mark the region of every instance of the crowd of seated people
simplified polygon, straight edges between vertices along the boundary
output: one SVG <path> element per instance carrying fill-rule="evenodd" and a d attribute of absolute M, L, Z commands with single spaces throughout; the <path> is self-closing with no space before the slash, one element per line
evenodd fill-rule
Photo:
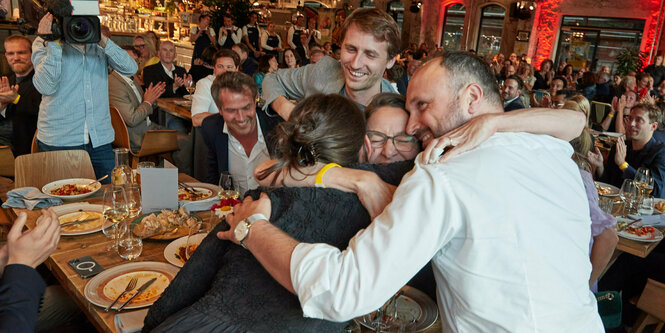
<path fill-rule="evenodd" d="M 191 129 L 199 129 L 207 150 L 207 182 L 217 184 L 221 173 L 229 173 L 250 199 L 211 233 L 147 316 L 145 330 L 168 331 L 203 327 L 211 331 L 296 329 L 337 332 L 349 318 L 375 309 L 424 267 L 424 273 L 411 283 L 431 294 L 455 330 L 511 328 L 517 330 L 558 323 L 541 310 L 552 307 L 574 327 L 597 331 L 601 328 L 592 294 L 617 242 L 614 218 L 599 209 L 593 179 L 620 186 L 624 179 L 632 179 L 638 168 L 647 168 L 655 179 L 654 197 L 665 197 L 665 148 L 663 112 L 665 87 L 665 68 L 661 54 L 643 72 L 612 75 L 606 65 L 597 72 L 546 59 L 537 67 L 518 54 L 489 56 L 486 61 L 469 52 L 444 52 L 425 43 L 400 50 L 400 30 L 388 13 L 374 9 L 359 9 L 347 18 L 339 33 L 338 44 L 323 44 L 316 19 L 297 16 L 283 41 L 270 22 L 266 31 L 258 26 L 256 12 L 250 15 L 248 24 L 239 28 L 227 14 L 219 31 L 213 31 L 210 15 L 202 15 L 190 38 L 195 47 L 189 72 L 177 62 L 175 43 L 144 34 L 134 37 L 133 46 L 118 47 L 110 38 L 88 47 L 103 60 L 90 68 L 98 74 L 108 70 L 108 79 L 94 83 L 93 93 L 104 90 L 102 102 L 118 109 L 127 127 L 132 151 L 139 151 L 145 132 L 151 129 L 178 129 L 181 158 L 176 154 L 176 166 L 189 170 Z M 58 87 L 55 71 L 45 59 L 54 47 L 61 47 L 63 57 L 87 57 L 74 47 L 14 36 L 3 41 L 13 76 L 0 79 L 0 144 L 10 144 L 17 155 L 28 153 L 35 130 L 40 151 L 79 146 L 89 151 L 98 176 L 109 170 L 110 119 L 87 104 L 87 92 L 73 94 L 71 86 Z M 416 240 L 418 233 L 398 221 L 409 216 L 408 208 L 433 231 L 413 253 L 393 253 L 405 268 L 391 280 L 383 274 L 393 265 L 371 254 L 391 242 L 406 247 L 405 240 Z M 482 278 L 491 274 L 513 281 L 515 308 L 509 311 L 489 300 L 487 310 L 476 314 L 482 294 L 464 283 L 465 279 L 507 290 L 507 285 Z M 604 161 L 588 127 L 594 101 L 609 104 L 607 115 L 593 129 L 623 133 Z M 496 248 L 483 243 L 491 236 L 473 224 L 490 221 L 472 205 L 484 205 L 518 233 L 510 236 L 487 223 L 487 228 L 510 239 Z M 193 86 L 191 123 L 167 114 L 159 120 L 158 98 L 184 97 Z M 65 133 L 54 107 L 66 93 L 82 98 L 77 120 L 91 118 Z M 558 251 L 567 255 L 567 261 L 548 256 L 548 276 L 538 274 L 532 282 L 525 277 L 544 268 L 530 259 Z M 567 193 L 554 204 L 535 196 L 529 185 L 545 182 L 551 194 Z M 521 252 L 522 266 L 507 262 L 503 268 L 488 264 L 489 258 L 503 251 L 509 257 Z M 234 239 L 232 233 L 239 224 L 257 222 L 255 238 Z M 570 238 L 564 226 L 528 224 L 535 219 L 562 219 L 577 233 Z M 600 280 L 600 287 L 625 288 L 622 272 L 612 271 L 610 280 Z M 518 214 L 506 209 L 519 194 L 529 196 L 528 207 Z M 546 229 L 553 239 L 523 243 L 524 233 Z M 474 182 L 482 178 L 484 186 L 516 189 L 500 199 Z M 532 295 L 552 289 L 560 293 L 546 302 Z M 345 270 L 354 260 L 365 263 L 376 259 L 375 272 L 361 265 Z M 492 178 L 486 160 L 504 172 L 505 179 Z M 346 298 L 320 292 L 322 285 L 332 285 Z M 280 242 L 255 245 L 264 235 L 279 236 Z M 662 272 L 643 271 L 639 278 L 662 279 Z M 369 282 L 385 288 L 375 295 L 367 290 Z M 552 173 L 571 186 L 564 188 L 550 178 Z M 521 311 L 528 312 L 529 323 L 516 320 Z M 621 260 L 621 268 L 645 265 Z M 426 201 L 442 208 L 424 212 Z M 516 166 L 504 162 L 502 152 L 514 159 Z M 340 270 L 348 281 L 330 277 Z M 329 243 L 333 247 L 319 247 L 305 243 Z M 466 248 L 480 257 L 463 255 Z M 269 221 L 279 232 L 258 221 Z M 538 209 L 552 213 L 543 218 Z M 548 152 L 544 158 L 534 147 Z"/>

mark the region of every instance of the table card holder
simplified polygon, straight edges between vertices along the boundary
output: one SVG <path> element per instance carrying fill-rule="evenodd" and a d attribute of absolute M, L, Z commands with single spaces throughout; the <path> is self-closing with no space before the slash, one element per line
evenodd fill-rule
<path fill-rule="evenodd" d="M 164 209 L 174 210 L 178 210 L 178 169 L 172 168 L 142 168 L 139 170 L 141 177 L 141 190 L 142 212 L 146 214 Z"/>

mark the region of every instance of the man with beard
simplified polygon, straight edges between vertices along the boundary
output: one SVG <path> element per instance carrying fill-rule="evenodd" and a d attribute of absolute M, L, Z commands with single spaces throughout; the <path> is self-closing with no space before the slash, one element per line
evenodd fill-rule
<path fill-rule="evenodd" d="M 351 99 L 363 110 L 376 94 L 383 92 L 396 92 L 387 80 L 381 78 L 387 67 L 391 68 L 395 62 L 400 42 L 400 34 L 396 22 L 386 13 L 377 9 L 357 9 L 345 20 L 342 32 L 341 58 L 339 62 L 329 57 L 324 57 L 313 65 L 294 69 L 282 70 L 266 76 L 263 82 L 263 96 L 266 102 L 264 108 L 271 106 L 282 118 L 287 119 L 295 105 L 288 99 L 299 100 L 317 93 L 337 93 Z"/>
<path fill-rule="evenodd" d="M 35 88 L 32 82 L 34 71 L 31 60 L 32 50 L 32 40 L 22 35 L 13 35 L 4 40 L 5 53 L 8 63 L 14 74 L 8 78 L 3 76 L 0 80 L 0 145 L 9 144 L 12 148 L 14 155 L 17 156 L 30 153 L 32 140 L 37 126 L 37 121 L 41 99 L 41 95 Z"/>
<path fill-rule="evenodd" d="M 444 57 L 435 57 L 417 71 L 407 91 L 407 106 L 410 113 L 407 132 L 438 148 L 455 144 L 470 133 L 459 134 L 474 127 L 462 126 L 466 123 L 493 123 L 481 137 L 488 139 L 473 150 L 451 157 L 444 164 L 428 165 L 433 148 L 429 147 L 416 161 L 415 167 L 404 178 L 394 193 L 393 199 L 368 227 L 356 234 L 345 251 L 323 244 L 301 243 L 287 236 L 265 219 L 247 220 L 253 213 L 271 217 L 271 203 L 266 195 L 255 201 L 248 199 L 226 218 L 231 230 L 218 233 L 218 237 L 244 245 L 281 284 L 298 295 L 305 316 L 340 321 L 367 313 L 379 307 L 431 259 L 437 284 L 439 309 L 442 316 L 442 330 L 448 332 L 497 332 L 570 331 L 603 332 L 595 298 L 588 285 L 591 268 L 588 255 L 590 224 L 588 203 L 578 169 L 570 157 L 574 153 L 568 142 L 547 136 L 524 133 L 495 133 L 499 119 L 516 119 L 515 112 L 504 114 L 498 89 L 488 66 L 480 59 L 464 52 L 450 52 Z M 527 123 L 518 125 L 533 129 L 549 126 L 533 118 Z"/>
<path fill-rule="evenodd" d="M 503 101 L 504 110 L 506 112 L 524 108 L 524 106 L 520 98 L 522 91 L 523 87 L 523 83 L 521 78 L 515 75 L 511 75 L 504 81 L 504 85 L 501 94 Z"/>

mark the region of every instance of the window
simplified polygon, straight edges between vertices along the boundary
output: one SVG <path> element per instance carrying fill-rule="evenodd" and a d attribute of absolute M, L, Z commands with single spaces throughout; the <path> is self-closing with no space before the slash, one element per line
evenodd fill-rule
<path fill-rule="evenodd" d="M 388 14 L 390 14 L 397 23 L 400 31 L 401 33 L 403 21 L 404 15 L 404 6 L 402 2 L 400 1 L 393 1 L 388 4 Z"/>
<path fill-rule="evenodd" d="M 477 51 L 478 55 L 482 56 L 490 54 L 495 54 L 499 52 L 501 43 L 501 37 L 505 14 L 505 9 L 498 5 L 488 5 L 482 9 L 482 13 L 477 45 Z"/>
<path fill-rule="evenodd" d="M 359 6 L 361 8 L 375 8 L 376 6 L 375 1 L 373 0 L 361 0 Z"/>
<path fill-rule="evenodd" d="M 442 36 L 440 45 L 446 50 L 461 50 L 463 30 L 465 15 L 465 7 L 461 4 L 454 4 L 447 7 L 445 12 Z"/>

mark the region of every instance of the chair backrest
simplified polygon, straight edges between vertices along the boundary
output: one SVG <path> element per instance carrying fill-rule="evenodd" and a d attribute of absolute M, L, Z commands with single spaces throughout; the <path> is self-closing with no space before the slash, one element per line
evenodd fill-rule
<path fill-rule="evenodd" d="M 142 142 L 140 150 L 137 156 L 149 156 L 178 150 L 177 135 L 177 130 L 148 130 L 146 133 Z"/>
<path fill-rule="evenodd" d="M 10 177 L 14 177 L 15 171 L 14 165 L 15 159 L 12 151 L 9 146 L 0 146 L 0 176 Z"/>
<path fill-rule="evenodd" d="M 35 186 L 39 189 L 44 185 L 56 180 L 71 178 L 84 178 L 95 179 L 95 173 L 88 153 L 84 150 L 61 150 L 22 155 L 16 158 L 15 169 L 15 187 Z"/>
<path fill-rule="evenodd" d="M 114 107 L 110 105 L 110 113 L 112 126 L 114 130 L 115 134 L 115 138 L 112 144 L 117 147 L 130 149 L 130 143 L 128 131 L 125 123 L 119 111 Z"/>
<path fill-rule="evenodd" d="M 31 145 L 31 153 L 37 153 L 38 151 L 37 138 L 37 130 L 35 130 L 35 135 L 34 133 Z"/>
<path fill-rule="evenodd" d="M 611 109 L 611 105 L 610 104 L 594 101 L 591 102 L 592 108 L 591 112 L 594 117 L 593 118 L 589 117 L 591 122 L 600 123 L 604 120 L 605 117 L 607 112 Z"/>
<path fill-rule="evenodd" d="M 638 301 L 637 306 L 639 309 L 656 318 L 661 321 L 665 321 L 665 284 L 656 281 L 651 279 L 648 279 L 644 289 Z"/>

